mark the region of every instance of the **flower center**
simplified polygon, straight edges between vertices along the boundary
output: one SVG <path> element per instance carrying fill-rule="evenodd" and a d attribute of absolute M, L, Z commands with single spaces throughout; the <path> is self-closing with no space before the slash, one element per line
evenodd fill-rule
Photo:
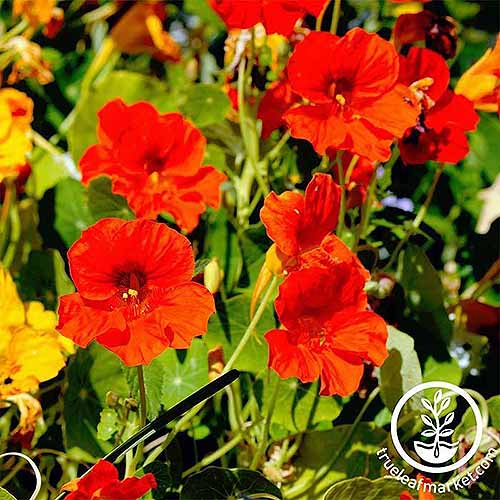
<path fill-rule="evenodd" d="M 421 79 L 414 82 L 410 85 L 410 89 L 416 97 L 419 104 L 423 110 L 429 109 L 433 107 L 435 103 L 427 94 L 428 90 L 434 83 L 434 79 L 431 77 L 425 77 Z"/>
<path fill-rule="evenodd" d="M 346 81 L 341 79 L 334 81 L 329 85 L 328 90 L 328 94 L 331 98 L 336 100 L 342 107 L 345 106 L 350 94 L 349 85 Z"/>

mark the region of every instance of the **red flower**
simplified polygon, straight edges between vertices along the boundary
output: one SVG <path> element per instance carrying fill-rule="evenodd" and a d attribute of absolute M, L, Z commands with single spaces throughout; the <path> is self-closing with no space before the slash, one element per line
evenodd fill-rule
<path fill-rule="evenodd" d="M 200 214 L 204 212 L 207 206 L 218 208 L 220 201 L 220 184 L 227 178 L 211 166 L 201 166 L 205 151 L 206 141 L 201 132 L 177 113 L 160 114 L 150 103 L 141 102 L 128 106 L 119 98 L 107 103 L 98 113 L 99 119 L 98 134 L 99 144 L 89 147 L 80 161 L 83 182 L 87 183 L 94 178 L 104 174 L 112 178 L 112 191 L 126 197 L 131 207 L 139 217 L 156 218 L 160 212 L 169 212 L 183 230 L 192 231 L 198 223 Z"/>
<path fill-rule="evenodd" d="M 348 396 L 358 388 L 363 372 L 364 360 L 380 366 L 388 355 L 386 350 L 387 330 L 384 320 L 376 314 L 366 310 L 367 302 L 364 286 L 365 281 L 359 273 L 353 271 L 352 265 L 345 263 L 337 263 L 327 269 L 319 268 L 311 268 L 293 272 L 282 283 L 275 306 L 280 320 L 286 329 L 277 329 L 269 331 L 265 336 L 269 346 L 269 366 L 277 372 L 282 378 L 297 377 L 303 382 L 311 382 L 321 377 L 321 394 Z"/>
<path fill-rule="evenodd" d="M 257 116 L 262 122 L 262 138 L 267 139 L 273 131 L 284 125 L 283 114 L 294 104 L 300 101 L 300 97 L 293 92 L 289 80 L 285 78 L 270 85 L 259 104 Z"/>
<path fill-rule="evenodd" d="M 370 161 L 365 158 L 360 157 L 356 162 L 349 179 L 345 178 L 346 186 L 346 193 L 347 197 L 346 202 L 346 208 L 348 209 L 359 206 L 366 200 L 367 188 L 371 180 L 376 167 L 375 162 Z M 341 158 L 342 165 L 345 177 L 346 175 L 350 164 L 353 159 L 354 155 L 345 151 Z M 332 173 L 336 181 L 338 178 L 338 170 L 335 164 Z"/>
<path fill-rule="evenodd" d="M 403 14 L 397 18 L 394 28 L 394 43 L 398 51 L 405 45 L 425 40 L 426 47 L 438 53 L 447 59 L 453 58 L 456 52 L 458 39 L 455 22 L 451 17 L 445 16 L 440 16 L 432 11 L 424 10 L 416 13 Z"/>
<path fill-rule="evenodd" d="M 206 332 L 208 318 L 215 310 L 213 298 L 205 287 L 191 281 L 194 268 L 194 259 L 189 240 L 166 225 L 143 219 L 128 222 L 118 219 L 103 219 L 82 233 L 82 237 L 72 245 L 68 253 L 71 275 L 78 291 L 60 298 L 58 331 L 79 345 L 85 348 L 93 339 L 116 354 L 129 366 L 147 364 L 169 347 L 183 349 L 189 347 L 192 338 Z"/>
<path fill-rule="evenodd" d="M 294 29 L 296 22 L 307 14 L 318 17 L 322 10 L 327 0 L 210 0 L 210 4 L 215 11 L 219 14 L 224 21 L 228 29 L 238 28 L 243 29 L 250 28 L 259 23 L 263 24 L 268 34 L 277 33 L 287 36 L 291 35 Z"/>
<path fill-rule="evenodd" d="M 397 83 L 399 68 L 397 53 L 392 45 L 375 34 L 370 34 L 356 27 L 341 38 L 331 34 L 316 32 L 310 34 L 296 48 L 288 63 L 288 74 L 293 91 L 308 100 L 309 104 L 296 107 L 284 114 L 285 121 L 290 128 L 292 136 L 309 140 L 319 154 L 324 154 L 329 148 L 349 151 L 372 160 L 386 161 L 390 156 L 390 147 L 394 137 L 401 137 L 406 129 L 414 124 L 418 112 L 412 104 L 411 94 L 407 88 Z"/>
<path fill-rule="evenodd" d="M 357 258 L 341 240 L 332 233 L 338 222 L 341 189 L 328 174 L 315 174 L 306 189 L 305 195 L 295 192 L 287 191 L 278 196 L 273 192 L 266 197 L 260 216 L 269 237 L 274 241 L 277 251 L 269 250 L 268 255 L 268 261 L 277 256 L 281 263 L 281 267 L 289 271 L 299 268 L 323 266 L 327 266 L 332 262 L 343 261 L 353 263 L 364 278 L 368 277 L 367 272 Z M 276 268 L 271 264 L 270 269 Z"/>
<path fill-rule="evenodd" d="M 89 473 L 85 475 L 81 478 L 70 482 L 62 487 L 62 491 L 70 491 L 65 500 L 137 500 L 141 498 L 153 488 L 157 488 L 157 483 L 153 474 L 148 473 L 140 478 L 132 477 L 120 481 L 117 469 L 113 464 L 104 460 L 100 460 L 92 469 Z"/>
<path fill-rule="evenodd" d="M 467 139 L 465 132 L 476 129 L 479 118 L 471 101 L 464 97 L 455 94 L 448 86 L 450 76 L 448 67 L 444 59 L 436 53 L 428 49 L 412 47 L 407 56 L 400 56 L 400 72 L 399 81 L 411 87 L 419 103 L 420 113 L 416 126 L 408 129 L 399 144 L 402 160 L 408 164 L 422 164 L 429 160 L 441 162 L 456 163 L 465 157 L 469 150 Z"/>

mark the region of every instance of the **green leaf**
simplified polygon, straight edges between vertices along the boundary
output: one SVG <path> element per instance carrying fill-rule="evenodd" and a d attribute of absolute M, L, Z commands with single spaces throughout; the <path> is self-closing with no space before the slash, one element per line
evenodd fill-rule
<path fill-rule="evenodd" d="M 17 499 L 6 490 L 5 489 L 0 487 L 0 500 L 15 500 Z"/>
<path fill-rule="evenodd" d="M 330 422 L 336 418 L 340 413 L 342 407 L 335 397 L 319 396 L 318 391 L 318 383 L 304 384 L 295 379 L 280 380 L 277 375 L 272 372 L 270 383 L 265 385 L 268 389 L 264 394 L 264 399 L 266 403 L 270 396 L 269 391 L 273 391 L 274 385 L 279 379 L 279 390 L 272 418 L 272 423 L 278 424 L 286 429 L 291 433 L 296 433 L 306 431 L 309 425 L 311 427 L 321 422 Z"/>
<path fill-rule="evenodd" d="M 97 220 L 108 217 L 113 217 L 127 220 L 131 220 L 136 217 L 129 207 L 126 199 L 119 195 L 112 193 L 111 178 L 102 176 L 91 181 L 88 188 L 88 204 L 92 217 Z"/>
<path fill-rule="evenodd" d="M 68 132 L 69 149 L 74 161 L 78 163 L 86 149 L 97 142 L 96 132 L 98 120 L 97 113 L 106 103 L 115 98 L 121 97 L 128 105 L 140 101 L 147 101 L 156 106 L 160 112 L 176 111 L 176 103 L 172 101 L 169 95 L 167 86 L 158 79 L 129 71 L 113 71 L 90 91 L 88 95 L 79 101 L 75 109 L 76 115 L 72 125 Z"/>
<path fill-rule="evenodd" d="M 45 306 L 53 310 L 57 308 L 57 299 L 62 295 L 73 293 L 75 289 L 71 280 L 66 273 L 64 261 L 58 251 L 53 249 L 49 249 L 44 251 L 32 251 L 25 266 L 21 269 L 20 278 L 20 287 L 24 300 L 41 300 Z M 36 272 L 32 271 L 36 268 Z"/>
<path fill-rule="evenodd" d="M 228 469 L 217 467 L 207 467 L 206 469 L 189 477 L 183 487 L 181 493 L 180 500 L 231 500 L 244 497 L 251 495 L 264 494 L 271 495 L 279 500 L 283 498 L 279 489 L 262 475 L 258 472 L 244 469 Z"/>
<path fill-rule="evenodd" d="M 434 381 L 445 381 L 459 386 L 462 378 L 462 370 L 459 365 L 458 361 L 454 358 L 452 358 L 448 361 L 437 361 L 431 355 L 425 362 L 423 372 L 423 382 Z"/>
<path fill-rule="evenodd" d="M 377 458 L 376 453 L 380 448 L 381 444 L 387 436 L 387 432 L 378 428 L 371 422 L 362 422 L 354 432 L 349 444 L 342 452 L 325 477 L 319 481 L 314 481 L 309 489 L 305 492 L 301 498 L 319 499 L 333 483 L 357 476 L 362 475 L 366 477 L 375 479 L 380 477 L 381 462 Z M 330 463 L 336 452 L 343 443 L 347 434 L 351 431 L 351 425 L 338 425 L 332 429 L 323 431 L 316 431 L 305 434 L 303 442 L 298 453 L 298 458 L 294 463 L 296 470 L 297 478 L 290 488 L 295 488 L 302 484 L 309 484 L 318 470 Z"/>
<path fill-rule="evenodd" d="M 218 313 L 210 318 L 207 333 L 203 338 L 210 349 L 219 345 L 223 347 L 224 359 L 228 360 L 241 339 L 249 323 L 250 298 L 246 293 L 217 304 Z M 238 358 L 234 367 L 244 371 L 257 373 L 267 369 L 268 347 L 263 335 L 271 329 L 276 328 L 273 305 L 269 303 L 254 333 Z"/>
<path fill-rule="evenodd" d="M 221 19 L 209 5 L 208 2 L 205 2 L 197 0 L 184 0 L 184 7 L 185 11 L 193 14 L 198 17 L 203 21 L 213 26 L 214 29 L 221 31 L 225 29 L 225 25 Z"/>
<path fill-rule="evenodd" d="M 77 447 L 95 457 L 100 457 L 110 450 L 110 444 L 99 439 L 96 431 L 100 418 L 100 414 L 105 405 L 106 393 L 112 391 L 126 398 L 130 392 L 122 373 L 119 359 L 100 345 L 93 343 L 86 349 L 79 349 L 76 355 L 69 364 L 67 372 L 67 387 L 64 397 L 65 442 L 67 448 Z"/>
<path fill-rule="evenodd" d="M 59 182 L 55 189 L 55 222 L 54 226 L 68 247 L 72 245 L 81 235 L 83 231 L 96 221 L 89 209 L 86 197 L 86 191 L 84 187 L 80 182 L 70 178 L 66 178 Z"/>
<path fill-rule="evenodd" d="M 157 416 L 162 406 L 168 408 L 184 398 L 208 382 L 208 351 L 204 342 L 199 339 L 194 339 L 189 349 L 184 351 L 180 350 L 168 349 L 149 364 L 143 367 L 149 419 Z M 134 397 L 139 398 L 139 390 L 136 369 L 127 369 L 127 377 Z"/>
<path fill-rule="evenodd" d="M 408 304 L 415 314 L 417 322 L 432 336 L 440 338 L 446 345 L 449 341 L 452 333 L 452 324 L 448 317 L 444 304 L 444 296 L 441 281 L 438 274 L 424 252 L 420 247 L 409 244 L 404 253 L 401 277 L 400 281 L 405 291 Z"/>
<path fill-rule="evenodd" d="M 227 95 L 222 91 L 218 85 L 201 83 L 193 86 L 188 90 L 187 94 L 186 101 L 182 107 L 182 111 L 199 127 L 204 127 L 224 121 L 226 115 L 230 109 L 230 101 Z"/>
<path fill-rule="evenodd" d="M 68 154 L 52 155 L 46 151 L 40 148 L 35 148 L 30 159 L 31 169 L 31 173 L 26 185 L 26 193 L 30 196 L 36 199 L 41 199 L 46 191 L 52 188 L 61 180 L 71 176 L 75 173 L 71 158 Z"/>
<path fill-rule="evenodd" d="M 380 383 L 381 397 L 388 409 L 393 410 L 399 399 L 410 389 L 422 382 L 422 375 L 419 360 L 416 352 L 414 348 L 414 341 L 410 336 L 389 325 L 388 332 L 387 348 L 389 353 L 388 357 L 380 369 L 380 373 L 379 377 Z"/>
<path fill-rule="evenodd" d="M 152 491 L 152 495 L 155 500 L 162 500 L 166 498 L 168 493 L 175 492 L 178 488 L 180 480 L 180 474 L 175 474 L 177 472 L 170 462 L 164 463 L 159 461 L 155 461 L 144 467 L 144 473 L 152 473 L 155 477 L 158 487 Z"/>

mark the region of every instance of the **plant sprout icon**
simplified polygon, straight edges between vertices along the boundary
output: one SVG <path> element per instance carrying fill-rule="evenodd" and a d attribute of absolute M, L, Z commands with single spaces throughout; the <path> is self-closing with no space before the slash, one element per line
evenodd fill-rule
<path fill-rule="evenodd" d="M 450 443 L 441 439 L 453 435 L 453 429 L 445 427 L 454 420 L 454 413 L 453 411 L 445 415 L 442 425 L 440 422 L 440 417 L 449 406 L 451 401 L 450 397 L 443 398 L 443 394 L 442 390 L 437 390 L 433 399 L 433 403 L 425 398 L 421 398 L 421 404 L 432 414 L 433 420 L 427 414 L 422 414 L 421 418 L 424 423 L 430 429 L 426 429 L 420 434 L 425 437 L 434 437 L 433 443 L 425 443 L 417 440 L 414 444 L 415 452 L 426 462 L 435 464 L 447 462 L 454 456 L 458 448 L 459 442 Z"/>

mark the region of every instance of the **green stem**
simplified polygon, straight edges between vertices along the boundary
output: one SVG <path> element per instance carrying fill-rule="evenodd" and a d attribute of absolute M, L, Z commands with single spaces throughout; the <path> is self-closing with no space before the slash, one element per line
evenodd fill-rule
<path fill-rule="evenodd" d="M 321 31 L 322 23 L 324 16 L 325 13 L 329 5 L 329 1 L 326 1 L 319 15 L 316 20 L 315 30 L 317 31 Z"/>
<path fill-rule="evenodd" d="M 255 314 L 250 322 L 239 343 L 224 368 L 223 372 L 227 372 L 233 367 L 239 356 L 250 339 L 255 328 L 263 315 L 269 300 L 278 280 L 278 276 L 273 276 L 271 281 Z"/>
<path fill-rule="evenodd" d="M 289 490 L 287 496 L 288 499 L 299 498 L 303 498 L 303 494 L 313 486 L 319 484 L 319 482 L 323 480 L 328 473 L 335 464 L 344 451 L 346 447 L 352 438 L 368 408 L 373 401 L 378 395 L 380 391 L 380 387 L 376 387 L 370 394 L 352 425 L 350 427 L 345 438 L 329 462 L 320 467 L 309 482 Z"/>
<path fill-rule="evenodd" d="M 291 136 L 291 134 L 289 130 L 287 130 L 273 148 L 266 154 L 266 158 L 271 161 L 277 158 L 281 150 L 287 142 Z"/>
<path fill-rule="evenodd" d="M 276 405 L 277 399 L 279 392 L 280 380 L 278 377 L 275 383 L 272 394 L 268 404 L 268 407 L 266 416 L 262 430 L 258 447 L 251 462 L 250 469 L 255 470 L 258 466 L 261 458 L 265 453 L 267 447 L 270 427 L 273 413 Z"/>
<path fill-rule="evenodd" d="M 138 365 L 137 370 L 138 381 L 140 396 L 139 417 L 140 426 L 141 430 L 146 424 L 147 418 L 147 406 L 146 391 L 144 379 L 144 373 L 142 365 Z M 143 457 L 144 446 L 144 442 L 141 442 L 137 447 L 137 449 L 133 459 L 131 462 L 129 470 L 127 470 L 127 476 L 129 477 L 134 475 L 138 464 L 140 463 Z"/>
<path fill-rule="evenodd" d="M 361 218 L 360 223 L 358 229 L 356 233 L 353 251 L 357 251 L 360 240 L 364 238 L 366 234 L 368 227 L 369 219 L 377 182 L 376 169 L 375 169 L 370 180 L 367 191 L 366 199 L 362 207 L 361 212 Z"/>
<path fill-rule="evenodd" d="M 412 235 L 416 232 L 426 215 L 434 194 L 437 185 L 446 164 L 440 163 L 436 171 L 432 183 L 425 200 L 418 212 L 417 215 L 406 232 L 405 236 L 399 242 L 384 269 L 389 269 L 395 262 L 399 253 L 409 240 Z"/>
<path fill-rule="evenodd" d="M 340 211 L 339 212 L 338 223 L 336 232 L 338 237 L 341 238 L 344 226 L 345 213 L 346 209 L 346 188 L 345 184 L 344 173 L 342 163 L 342 152 L 338 151 L 336 156 L 336 160 L 339 182 L 341 189 Z"/>
<path fill-rule="evenodd" d="M 352 173 L 359 159 L 359 155 L 354 155 L 351 160 L 348 166 L 345 177 L 345 184 L 347 185 L 349 184 Z"/>
<path fill-rule="evenodd" d="M 335 0 L 334 5 L 331 24 L 330 32 L 335 35 L 337 31 L 340 15 L 341 0 Z"/>
<path fill-rule="evenodd" d="M 9 31 L 4 34 L 0 39 L 0 44 L 3 44 L 12 38 L 19 35 L 29 26 L 29 22 L 25 19 L 23 19 Z"/>

